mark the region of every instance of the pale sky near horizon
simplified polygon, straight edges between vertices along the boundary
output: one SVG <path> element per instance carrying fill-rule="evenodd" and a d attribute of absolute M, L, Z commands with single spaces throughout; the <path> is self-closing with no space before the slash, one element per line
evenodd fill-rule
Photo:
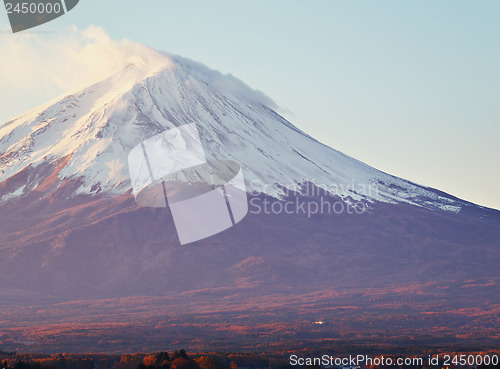
<path fill-rule="evenodd" d="M 199 61 L 224 73 L 230 73 L 271 97 L 282 108 L 279 112 L 301 129 L 326 144 L 386 172 L 485 206 L 500 209 L 500 93 L 500 1 L 490 0 L 473 2 L 460 0 L 428 1 L 335 1 L 275 0 L 271 1 L 211 0 L 144 0 L 140 2 L 109 0 L 80 0 L 80 4 L 67 14 L 30 32 L 11 34 L 5 10 L 0 9 L 0 108 L 1 123 L 55 97 L 80 80 L 78 53 L 73 53 L 73 48 L 82 48 L 82 39 L 75 36 L 72 26 L 85 31 L 91 24 L 103 28 L 112 40 L 127 39 Z M 59 74 L 49 67 L 55 63 L 63 63 L 68 67 Z M 89 70 L 100 68 L 91 61 L 87 66 Z"/>

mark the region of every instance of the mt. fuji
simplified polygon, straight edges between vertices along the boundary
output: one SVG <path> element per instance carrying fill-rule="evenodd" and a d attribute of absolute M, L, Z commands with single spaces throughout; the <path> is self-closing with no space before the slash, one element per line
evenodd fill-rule
<path fill-rule="evenodd" d="M 221 347 L 254 347 L 262 336 L 285 345 L 298 339 L 306 341 L 374 342 L 384 337 L 387 344 L 411 338 L 416 343 L 459 342 L 498 344 L 499 325 L 500 212 L 472 204 L 447 194 L 382 172 L 318 142 L 280 116 L 272 100 L 238 80 L 181 57 L 146 49 L 142 55 L 135 55 L 133 62 L 103 79 L 81 87 L 0 126 L 0 292 L 1 320 L 0 349 L 33 350 L 102 351 L 156 349 L 175 342 L 163 336 L 172 334 L 185 347 L 214 348 L 214 341 Z M 208 160 L 233 160 L 241 165 L 247 185 L 249 202 L 271 204 L 337 202 L 353 208 L 362 203 L 364 213 L 336 213 L 262 212 L 251 206 L 246 218 L 230 230 L 181 248 L 168 209 L 141 208 L 132 197 L 127 158 L 133 147 L 162 131 L 195 122 Z M 103 330 L 120 333 L 124 323 L 138 328 L 136 340 L 116 341 L 111 333 L 96 344 L 87 337 L 99 337 Z M 67 341 L 75 329 L 86 328 L 86 338 Z M 142 343 L 147 332 L 163 332 L 158 338 Z M 308 324 L 318 320 L 331 323 L 329 330 Z M 25 338 L 37 346 L 28 348 L 20 343 Z M 51 328 L 57 327 L 60 333 L 54 341 Z"/>

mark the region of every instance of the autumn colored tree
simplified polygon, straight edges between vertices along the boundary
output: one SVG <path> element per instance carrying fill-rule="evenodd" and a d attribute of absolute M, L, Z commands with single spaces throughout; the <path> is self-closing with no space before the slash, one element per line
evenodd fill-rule
<path fill-rule="evenodd" d="M 172 354 L 171 369 L 200 369 L 198 363 L 188 356 L 185 350 L 181 349 L 182 350 L 176 351 Z"/>
<path fill-rule="evenodd" d="M 200 358 L 194 359 L 201 369 L 228 369 L 226 365 L 222 362 L 216 358 L 211 356 L 201 356 Z"/>

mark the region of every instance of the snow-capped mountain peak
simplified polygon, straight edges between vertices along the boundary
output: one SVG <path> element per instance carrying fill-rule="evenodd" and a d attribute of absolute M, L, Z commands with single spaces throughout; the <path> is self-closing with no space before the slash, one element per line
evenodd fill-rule
<path fill-rule="evenodd" d="M 236 78 L 210 69 L 197 62 L 148 49 L 145 55 L 137 56 L 131 63 L 101 80 L 78 89 L 0 126 L 0 183 L 31 167 L 31 171 L 66 157 L 65 164 L 57 170 L 58 181 L 77 180 L 80 184 L 74 194 L 84 193 L 117 195 L 131 190 L 126 156 L 133 147 L 149 137 L 170 128 L 193 122 L 197 124 L 208 160 L 233 160 L 241 164 L 250 190 L 256 190 L 278 198 L 285 196 L 286 189 L 295 190 L 305 183 L 313 184 L 341 197 L 346 201 L 366 201 L 403 202 L 455 211 L 459 210 L 462 202 L 432 190 L 386 174 L 322 144 L 301 131 L 275 112 L 275 105 L 270 98 L 250 88 Z M 38 188 L 46 175 L 39 173 L 16 188 L 9 188 L 3 199 L 13 198 Z"/>

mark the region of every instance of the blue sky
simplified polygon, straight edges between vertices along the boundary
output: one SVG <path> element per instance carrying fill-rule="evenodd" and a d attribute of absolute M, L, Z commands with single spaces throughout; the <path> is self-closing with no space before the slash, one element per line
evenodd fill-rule
<path fill-rule="evenodd" d="M 63 84 L 32 72 L 26 84 L 8 77 L 9 63 L 19 65 L 17 58 L 25 60 L 25 68 L 39 68 L 43 74 L 44 66 L 58 57 L 57 52 L 43 53 L 44 45 L 69 33 L 72 25 L 83 31 L 90 25 L 101 26 L 113 40 L 124 38 L 199 61 L 224 73 L 230 73 L 273 98 L 282 109 L 281 113 L 297 126 L 326 144 L 384 171 L 483 205 L 500 209 L 500 144 L 500 21 L 500 2 L 496 1 L 298 1 L 146 0 L 139 2 L 111 0 L 81 0 L 79 5 L 66 15 L 29 33 L 10 34 L 5 12 L 0 12 L 0 49 L 4 55 L 17 55 L 10 60 L 2 56 L 0 79 L 2 103 L 0 121 L 5 121 L 63 92 Z M 21 47 L 30 36 L 40 49 L 36 54 L 31 47 Z"/>

